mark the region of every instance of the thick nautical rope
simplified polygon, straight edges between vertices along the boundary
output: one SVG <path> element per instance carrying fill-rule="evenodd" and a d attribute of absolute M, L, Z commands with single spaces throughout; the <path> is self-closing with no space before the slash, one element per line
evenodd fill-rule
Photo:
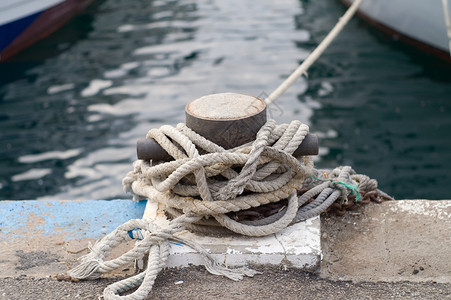
<path fill-rule="evenodd" d="M 290 124 L 277 125 L 272 119 L 262 127 L 253 143 L 241 146 L 230 150 L 226 150 L 194 132 L 183 124 L 179 124 L 176 128 L 166 126 L 149 131 L 147 137 L 155 139 L 175 160 L 154 165 L 149 162 L 139 160 L 135 162 L 133 171 L 128 174 L 123 181 L 125 189 L 134 194 L 136 199 L 145 198 L 160 202 L 166 207 L 204 217 L 211 217 L 224 227 L 239 234 L 255 236 L 263 236 L 280 231 L 291 223 L 297 212 L 298 204 L 296 194 L 305 179 L 314 173 L 313 160 L 309 156 L 298 160 L 291 155 L 299 146 L 309 131 L 308 126 L 298 121 L 294 121 Z M 289 198 L 289 204 L 283 215 L 278 220 L 263 226 L 251 226 L 239 223 L 229 218 L 227 213 L 259 206 Z M 241 168 L 240 173 L 235 170 Z"/>
<path fill-rule="evenodd" d="M 120 226 L 90 248 L 91 252 L 87 255 L 81 258 L 81 263 L 67 273 L 73 278 L 82 279 L 97 279 L 103 274 L 130 264 L 134 261 L 148 259 L 147 266 L 143 272 L 110 285 L 104 291 L 103 298 L 109 300 L 125 299 L 130 300 L 138 300 L 145 299 L 151 290 L 158 274 L 165 266 L 169 255 L 170 242 L 174 242 L 186 245 L 199 252 L 203 258 L 206 269 L 212 274 L 225 276 L 233 280 L 241 280 L 243 276 L 253 276 L 259 272 L 244 267 L 231 270 L 219 265 L 210 254 L 197 243 L 179 238 L 173 234 L 184 230 L 184 225 L 200 218 L 183 215 L 171 221 L 167 227 L 161 228 L 156 225 L 149 219 L 137 219 L 131 220 Z M 137 240 L 133 248 L 117 258 L 106 261 L 104 260 L 116 246 L 133 239 Z M 119 294 L 137 287 L 136 291 L 126 296 L 120 296 Z"/>
<path fill-rule="evenodd" d="M 209 231 L 216 227 L 251 236 L 263 236 L 278 232 L 291 224 L 319 215 L 338 199 L 360 191 L 368 192 L 377 190 L 377 182 L 355 172 L 349 167 L 339 167 L 327 173 L 314 170 L 311 157 L 294 158 L 292 154 L 298 147 L 308 133 L 308 126 L 296 120 L 289 124 L 276 125 L 272 119 L 260 129 L 254 142 L 230 150 L 226 150 L 194 132 L 183 124 L 178 124 L 176 128 L 168 126 L 150 130 L 146 138 L 153 138 L 175 159 L 168 162 L 151 162 L 139 160 L 134 163 L 134 168 L 123 180 L 124 189 L 133 194 L 135 200 L 150 199 L 163 205 L 174 218 L 166 228 L 160 228 L 150 219 L 132 220 L 121 226 L 91 247 L 91 252 L 81 259 L 81 264 L 70 271 L 68 275 L 80 279 L 92 279 L 137 260 L 148 256 L 148 263 L 144 272 L 106 287 L 104 294 L 104 299 L 144 299 L 151 290 L 157 274 L 164 266 L 169 254 L 169 242 L 180 242 L 196 250 L 203 256 L 207 270 L 214 274 L 223 275 L 236 281 L 245 276 L 253 276 L 256 272 L 246 268 L 231 270 L 220 265 L 199 245 L 193 242 L 180 239 L 176 234 L 186 229 Z M 288 204 L 277 213 L 261 220 L 237 222 L 225 214 L 257 207 L 286 199 Z M 115 246 L 132 239 L 137 239 L 134 248 L 117 258 L 110 260 L 104 260 Z M 139 286 L 131 295 L 123 296 L 118 294 Z M 299 197 L 298 193 L 306 186 L 310 189 Z"/>

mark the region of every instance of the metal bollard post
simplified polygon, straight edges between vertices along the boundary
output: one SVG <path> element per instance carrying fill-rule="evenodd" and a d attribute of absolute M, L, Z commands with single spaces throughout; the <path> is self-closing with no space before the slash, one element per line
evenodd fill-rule
<path fill-rule="evenodd" d="M 232 93 L 222 93 L 209 95 L 199 98 L 191 102 L 186 106 L 185 113 L 186 125 L 197 133 L 226 149 L 230 149 L 252 141 L 254 140 L 258 131 L 267 121 L 266 112 L 266 103 L 257 97 L 247 95 Z M 138 159 L 144 160 L 165 161 L 172 159 L 161 146 L 152 139 L 139 139 L 137 143 L 137 151 Z M 293 155 L 295 156 L 314 155 L 318 155 L 318 137 L 309 133 Z"/>

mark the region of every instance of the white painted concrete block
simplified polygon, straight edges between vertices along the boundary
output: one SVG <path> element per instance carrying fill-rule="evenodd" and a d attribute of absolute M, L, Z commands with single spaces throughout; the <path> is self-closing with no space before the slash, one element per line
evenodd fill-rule
<path fill-rule="evenodd" d="M 281 266 L 302 269 L 313 269 L 319 266 L 321 258 L 320 227 L 320 217 L 315 217 L 288 227 L 278 233 L 263 237 L 252 237 L 233 235 L 229 235 L 217 237 L 207 236 L 186 231 L 177 235 L 184 239 L 194 241 L 202 245 L 219 262 L 221 262 L 228 266 L 241 266 L 251 264 Z M 182 267 L 190 265 L 203 265 L 203 261 L 200 255 L 194 250 L 184 245 L 171 244 L 170 255 L 167 263 L 168 267 Z M 160 210 L 158 204 L 149 200 L 144 217 L 149 217 L 155 220 L 156 223 L 163 226 L 169 222 L 165 216 L 164 212 Z"/>

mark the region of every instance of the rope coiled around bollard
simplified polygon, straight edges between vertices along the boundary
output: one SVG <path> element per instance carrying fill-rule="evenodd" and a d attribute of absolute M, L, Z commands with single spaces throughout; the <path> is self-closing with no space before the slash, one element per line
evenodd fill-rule
<path fill-rule="evenodd" d="M 167 125 L 149 131 L 146 138 L 154 138 L 175 160 L 167 162 L 150 162 L 139 160 L 134 163 L 134 168 L 123 180 L 124 189 L 134 195 L 134 199 L 151 199 L 164 205 L 166 212 L 174 217 L 166 228 L 160 228 L 149 219 L 132 220 L 121 226 L 91 247 L 91 253 L 82 258 L 80 265 L 69 271 L 70 276 L 80 279 L 93 279 L 138 259 L 149 258 L 146 270 L 139 274 L 111 285 L 104 290 L 104 299 L 144 299 L 151 290 L 158 272 L 164 267 L 169 254 L 169 242 L 174 241 L 183 243 L 198 251 L 204 258 L 206 268 L 212 273 L 226 276 L 236 281 L 245 276 L 253 276 L 256 272 L 246 268 L 231 270 L 220 265 L 198 244 L 178 238 L 177 233 L 186 229 L 195 229 L 204 232 L 230 231 L 249 236 L 264 236 L 278 232 L 291 224 L 319 215 L 340 198 L 345 199 L 354 192 L 377 192 L 377 182 L 363 175 L 355 174 L 351 167 L 339 167 L 327 173 L 314 170 L 312 157 L 293 158 L 292 154 L 302 142 L 310 129 L 299 121 L 278 125 L 271 119 L 259 130 L 255 142 L 227 150 L 198 135 L 184 124 L 178 124 L 176 128 Z M 271 216 L 254 221 L 236 221 L 227 214 L 254 208 L 276 202 L 287 200 L 287 205 Z M 123 242 L 131 240 L 135 229 L 140 233 L 133 249 L 113 260 L 104 261 L 113 248 Z M 131 295 L 122 296 L 118 294 L 139 286 Z M 309 189 L 299 197 L 298 194 L 304 187 Z"/>

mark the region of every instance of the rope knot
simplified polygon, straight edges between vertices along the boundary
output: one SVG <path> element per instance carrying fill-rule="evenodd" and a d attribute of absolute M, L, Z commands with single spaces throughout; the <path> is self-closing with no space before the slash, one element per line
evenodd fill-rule
<path fill-rule="evenodd" d="M 359 185 L 357 184 L 350 184 L 345 182 L 337 181 L 330 181 L 330 183 L 331 187 L 336 188 L 341 190 L 342 192 L 344 203 L 347 203 L 348 199 L 347 196 L 350 195 L 356 195 L 355 202 L 357 202 L 361 201 L 361 196 L 359 192 Z"/>
<path fill-rule="evenodd" d="M 329 187 L 340 190 L 342 195 L 342 199 L 343 203 L 347 203 L 348 201 L 347 195 L 356 195 L 355 202 L 359 202 L 362 198 L 359 191 L 359 183 L 355 184 L 349 183 L 342 181 L 334 180 L 330 178 L 324 179 L 323 179 L 313 176 L 310 177 L 318 181 L 327 182 Z"/>

